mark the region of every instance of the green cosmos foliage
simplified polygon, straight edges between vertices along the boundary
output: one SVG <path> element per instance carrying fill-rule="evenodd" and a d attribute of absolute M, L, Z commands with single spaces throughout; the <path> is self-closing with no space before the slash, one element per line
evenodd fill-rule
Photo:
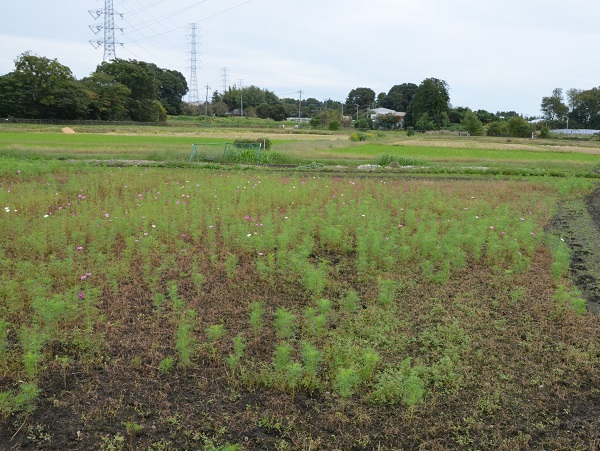
<path fill-rule="evenodd" d="M 227 332 L 222 324 L 213 326 L 203 323 L 193 302 L 201 302 L 216 277 L 234 285 L 242 275 L 241 269 L 255 268 L 255 279 L 276 288 L 304 290 L 300 304 L 281 306 L 265 301 L 248 304 L 248 342 L 276 336 L 279 341 L 273 357 L 253 357 L 242 336 L 235 337 L 227 362 L 231 377 L 250 379 L 253 369 L 260 379 L 263 372 L 276 374 L 271 383 L 291 391 L 329 389 L 344 397 L 360 394 L 379 402 L 401 402 L 409 406 L 422 403 L 430 389 L 452 389 L 459 385 L 470 334 L 449 323 L 416 332 L 411 320 L 400 313 L 405 291 L 412 279 L 442 285 L 472 264 L 516 274 L 525 274 L 537 249 L 545 243 L 542 227 L 555 206 L 556 198 L 589 189 L 589 182 L 579 180 L 549 181 L 544 190 L 527 182 L 507 182 L 489 190 L 489 182 L 437 183 L 430 181 L 410 181 L 224 171 L 197 171 L 181 169 L 100 168 L 22 164 L 19 177 L 11 161 L 12 175 L 0 185 L 0 372 L 12 382 L 34 383 L 57 349 L 72 361 L 90 363 L 105 349 L 102 336 L 93 331 L 104 319 L 98 306 L 101 293 L 118 298 L 124 284 L 137 279 L 148 289 L 153 315 L 166 315 L 173 329 L 170 352 L 185 370 L 191 366 L 196 356 L 196 345 L 204 329 L 211 357 L 216 359 Z M 3 413 L 28 404 L 34 390 L 3 392 Z M 585 309 L 580 296 L 566 288 L 557 293 L 557 308 Z M 567 253 L 560 243 L 555 250 L 554 280 L 559 281 L 567 268 Z M 166 376 L 174 365 L 167 354 L 157 366 Z M 411 345 L 417 354 L 406 368 L 402 364 Z M 184 297 L 178 288 L 186 283 L 192 290 Z"/>

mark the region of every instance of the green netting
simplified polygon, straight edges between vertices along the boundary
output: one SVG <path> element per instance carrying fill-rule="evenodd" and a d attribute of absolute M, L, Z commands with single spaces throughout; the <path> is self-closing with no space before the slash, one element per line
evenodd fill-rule
<path fill-rule="evenodd" d="M 259 163 L 261 157 L 262 143 L 202 143 L 200 144 L 192 144 L 192 148 L 189 160 L 189 162 L 198 161 L 217 161 L 228 162 L 251 163 Z"/>
<path fill-rule="evenodd" d="M 227 143 L 203 143 L 199 144 L 192 144 L 192 148 L 189 160 L 189 162 L 196 161 L 212 161 L 219 160 L 224 157 Z"/>
<path fill-rule="evenodd" d="M 226 143 L 223 157 L 225 162 L 226 161 L 244 163 L 260 163 L 262 144 L 258 143 Z"/>

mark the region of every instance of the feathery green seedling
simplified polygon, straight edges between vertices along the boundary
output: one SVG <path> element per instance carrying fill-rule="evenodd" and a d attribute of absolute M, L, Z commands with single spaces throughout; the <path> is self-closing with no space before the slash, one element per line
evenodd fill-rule
<path fill-rule="evenodd" d="M 286 366 L 292 362 L 292 356 L 293 348 L 288 342 L 284 342 L 279 345 L 277 345 L 275 350 L 273 362 L 273 366 L 277 374 L 282 374 Z"/>
<path fill-rule="evenodd" d="M 366 349 L 360 357 L 359 362 L 359 366 L 358 370 L 362 381 L 369 381 L 372 377 L 374 373 L 376 368 L 381 361 L 381 358 L 377 352 L 373 349 Z"/>
<path fill-rule="evenodd" d="M 304 370 L 301 364 L 297 362 L 292 362 L 285 366 L 284 373 L 284 384 L 286 389 L 291 390 L 291 399 L 293 403 L 296 392 L 304 374 Z"/>
<path fill-rule="evenodd" d="M 196 289 L 197 295 L 197 296 L 201 296 L 202 288 L 205 282 L 206 278 L 203 274 L 199 273 L 194 273 L 192 276 L 193 282 Z"/>
<path fill-rule="evenodd" d="M 66 371 L 68 366 L 70 362 L 70 360 L 68 356 L 64 356 L 60 357 L 57 355 L 56 357 L 55 355 L 55 360 L 60 366 L 62 371 L 63 379 L 63 384 L 66 390 L 67 383 L 66 385 Z"/>
<path fill-rule="evenodd" d="M 228 279 L 232 279 L 236 276 L 239 259 L 236 254 L 230 254 L 226 257 L 225 261 L 225 265 L 226 273 Z"/>
<path fill-rule="evenodd" d="M 305 342 L 303 342 L 301 351 L 303 368 L 304 368 L 304 378 L 303 385 L 308 389 L 312 389 L 318 387 L 318 372 L 322 357 L 321 352 L 312 344 Z"/>
<path fill-rule="evenodd" d="M 160 361 L 158 367 L 159 371 L 163 374 L 167 374 L 168 373 L 173 369 L 174 365 L 175 362 L 173 357 L 166 357 Z"/>
<path fill-rule="evenodd" d="M 333 390 L 342 398 L 341 409 L 341 415 L 344 416 L 345 401 L 354 394 L 356 387 L 360 381 L 360 376 L 354 368 L 339 368 L 337 373 L 333 382 Z"/>
<path fill-rule="evenodd" d="M 8 336 L 10 323 L 0 318 L 0 371 L 4 371 L 7 362 L 8 354 L 7 356 L 8 346 Z"/>
<path fill-rule="evenodd" d="M 553 253 L 552 272 L 553 278 L 555 282 L 559 281 L 561 277 L 568 273 L 571 261 L 571 252 L 568 246 L 562 240 L 556 239 L 550 243 Z"/>
<path fill-rule="evenodd" d="M 176 348 L 180 362 L 184 369 L 184 373 L 187 374 L 187 369 L 191 364 L 191 358 L 192 360 L 195 344 L 195 340 L 192 334 L 193 330 L 193 322 L 196 317 L 196 312 L 193 310 L 187 310 L 183 316 L 184 316 L 178 326 L 176 340 Z"/>
<path fill-rule="evenodd" d="M 42 349 L 46 338 L 36 325 L 33 327 L 22 330 L 21 335 L 21 345 L 23 349 L 23 364 L 28 380 L 32 382 L 38 374 L 39 364 L 43 359 Z"/>
<path fill-rule="evenodd" d="M 380 305 L 384 306 L 393 304 L 395 300 L 395 290 L 396 292 L 395 282 L 391 280 L 387 280 L 379 279 L 379 290 L 378 301 Z"/>
<path fill-rule="evenodd" d="M 263 305 L 259 302 L 256 301 L 252 303 L 249 321 L 253 332 L 255 336 L 259 336 L 262 332 L 264 327 L 264 323 L 263 319 L 264 315 L 264 309 Z"/>
<path fill-rule="evenodd" d="M 177 333 L 176 350 L 177 350 L 180 362 L 186 371 L 191 364 L 191 359 L 195 342 L 191 334 L 192 328 L 189 324 L 182 323 L 178 326 Z"/>
<path fill-rule="evenodd" d="M 292 338 L 295 333 L 295 322 L 296 318 L 295 315 L 283 307 L 279 307 L 276 311 L 274 317 L 274 322 L 273 324 L 279 338 L 284 339 Z"/>
<path fill-rule="evenodd" d="M 244 355 L 245 350 L 246 346 L 244 338 L 240 333 L 233 338 L 233 352 L 225 359 L 230 371 L 230 379 L 233 380 L 233 376 L 240 370 L 240 362 Z"/>
<path fill-rule="evenodd" d="M 135 436 L 141 432 L 143 428 L 140 424 L 139 424 L 135 422 L 130 421 L 123 423 L 129 436 L 129 446 L 132 451 L 134 448 L 134 440 Z"/>
<path fill-rule="evenodd" d="M 41 391 L 36 384 L 22 382 L 19 387 L 19 391 L 10 391 L 0 392 L 0 414 L 5 421 L 13 414 L 15 413 L 24 411 L 27 416 L 35 410 L 35 401 L 38 397 Z"/>
<path fill-rule="evenodd" d="M 168 284 L 168 295 L 171 302 L 173 311 L 177 313 L 181 313 L 185 307 L 185 302 L 180 298 L 179 293 L 178 285 L 176 281 L 170 281 Z"/>
<path fill-rule="evenodd" d="M 412 421 L 414 410 L 417 405 L 422 404 L 425 394 L 424 382 L 419 377 L 413 369 L 404 383 L 403 403 L 409 408 L 409 417 Z"/>
<path fill-rule="evenodd" d="M 316 301 L 317 308 L 320 315 L 321 314 L 326 315 L 331 310 L 332 304 L 330 300 L 321 298 Z"/>
<path fill-rule="evenodd" d="M 323 260 L 315 267 L 309 263 L 300 264 L 300 268 L 302 279 L 307 290 L 316 296 L 320 296 L 325 288 L 327 281 L 328 266 L 327 261 Z"/>
<path fill-rule="evenodd" d="M 349 290 L 344 297 L 340 299 L 340 305 L 346 312 L 351 313 L 355 313 L 358 308 L 361 302 L 357 292 L 354 290 Z"/>
<path fill-rule="evenodd" d="M 218 324 L 214 325 L 211 325 L 205 328 L 205 332 L 207 336 L 208 340 L 208 347 L 211 357 L 213 360 L 216 358 L 217 350 L 217 344 L 220 339 L 224 336 L 226 332 L 224 324 Z"/>

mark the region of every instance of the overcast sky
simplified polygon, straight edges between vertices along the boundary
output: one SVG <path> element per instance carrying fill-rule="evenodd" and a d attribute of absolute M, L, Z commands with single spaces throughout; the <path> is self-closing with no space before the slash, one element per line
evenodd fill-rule
<path fill-rule="evenodd" d="M 542 97 L 550 95 L 554 88 L 590 89 L 600 85 L 600 59 L 596 57 L 600 38 L 600 2 L 593 0 L 413 0 L 202 0 L 114 0 L 115 18 L 115 26 L 124 28 L 115 32 L 117 57 L 151 62 L 162 68 L 179 70 L 190 80 L 190 23 L 197 23 L 197 74 L 200 99 L 204 98 L 208 84 L 212 91 L 223 89 L 225 67 L 227 85 L 255 85 L 272 91 L 280 97 L 305 98 L 344 100 L 352 89 L 364 86 L 386 94 L 394 84 L 413 83 L 432 77 L 448 82 L 452 105 L 497 112 L 514 110 L 524 115 L 538 115 Z M 88 26 L 103 24 L 103 17 L 95 21 L 88 10 L 104 10 L 104 0 L 61 0 L 50 2 L 19 0 L 0 4 L 0 75 L 14 70 L 14 58 L 26 51 L 58 61 L 71 69 L 77 78 L 88 76 L 103 59 L 103 48 L 94 49 L 89 41 L 103 38 L 103 32 L 95 36 Z"/>

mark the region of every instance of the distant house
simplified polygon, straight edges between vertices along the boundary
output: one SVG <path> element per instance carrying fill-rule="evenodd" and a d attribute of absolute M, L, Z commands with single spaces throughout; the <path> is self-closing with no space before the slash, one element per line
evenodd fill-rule
<path fill-rule="evenodd" d="M 390 115 L 396 116 L 398 119 L 398 127 L 403 127 L 404 119 L 407 113 L 403 112 L 399 112 L 387 108 L 383 108 L 379 107 L 381 108 L 369 109 L 370 118 L 373 120 L 377 119 L 378 117 Z"/>
<path fill-rule="evenodd" d="M 379 116 L 384 116 L 389 114 L 403 118 L 400 120 L 403 120 L 406 114 L 405 112 L 398 112 L 394 110 L 389 109 L 380 107 L 381 108 L 370 109 L 369 111 L 371 119 L 375 119 Z"/>

